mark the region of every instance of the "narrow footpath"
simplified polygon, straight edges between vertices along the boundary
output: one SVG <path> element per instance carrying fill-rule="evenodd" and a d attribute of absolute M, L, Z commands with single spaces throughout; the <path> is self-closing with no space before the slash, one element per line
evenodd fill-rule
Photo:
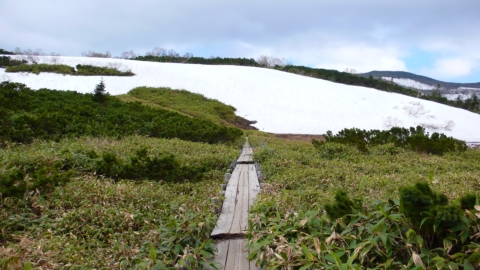
<path fill-rule="evenodd" d="M 249 262 L 247 258 L 248 254 L 246 247 L 248 240 L 244 238 L 244 234 L 248 228 L 248 218 L 250 207 L 254 204 L 254 200 L 260 189 L 258 178 L 254 163 L 252 157 L 253 153 L 247 139 L 241 154 L 236 163 L 235 168 L 226 187 L 225 196 L 221 213 L 215 228 L 211 234 L 211 239 L 217 239 L 217 246 L 218 250 L 213 261 L 220 264 L 219 269 L 237 270 L 236 269 L 248 270 L 261 269 L 255 266 L 255 261 Z"/>

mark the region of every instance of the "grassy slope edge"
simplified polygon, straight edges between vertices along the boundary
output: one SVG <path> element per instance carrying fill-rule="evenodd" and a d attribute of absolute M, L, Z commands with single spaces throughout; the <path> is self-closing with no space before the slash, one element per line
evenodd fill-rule
<path fill-rule="evenodd" d="M 266 268 L 337 269 L 408 269 L 415 268 L 418 262 L 413 261 L 412 254 L 416 253 L 428 269 L 460 268 L 467 264 L 475 265 L 475 257 L 471 254 L 479 251 L 480 245 L 471 243 L 462 250 L 458 245 L 453 249 L 456 239 L 436 244 L 424 235 L 415 235 L 416 230 L 408 231 L 413 226 L 398 210 L 399 187 L 412 185 L 418 181 L 429 182 L 434 191 L 445 195 L 453 202 L 461 196 L 479 189 L 480 177 L 476 172 L 480 171 L 480 163 L 472 161 L 480 159 L 480 151 L 470 149 L 464 152 L 450 152 L 441 156 L 429 155 L 385 145 L 369 147 L 369 154 L 362 153 L 354 146 L 335 144 L 337 150 L 343 150 L 332 155 L 325 156 L 309 143 L 282 140 L 256 132 L 248 132 L 250 144 L 254 147 L 255 159 L 261 162 L 262 172 L 266 177 L 261 193 L 251 212 L 249 237 L 252 253 L 251 257 Z M 331 203 L 339 189 L 345 190 L 353 200 L 362 202 L 363 210 L 348 217 L 336 220 L 328 218 L 323 209 L 326 203 Z M 470 232 L 479 234 L 478 219 L 473 215 L 465 214 L 470 220 Z M 456 256 L 450 257 L 449 251 L 458 252 Z M 439 246 L 434 251 L 431 246 Z M 479 240 L 473 236 L 473 242 Z"/>

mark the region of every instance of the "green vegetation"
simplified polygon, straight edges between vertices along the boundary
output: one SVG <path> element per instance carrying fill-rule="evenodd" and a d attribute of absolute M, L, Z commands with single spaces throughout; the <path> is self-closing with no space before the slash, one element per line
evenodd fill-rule
<path fill-rule="evenodd" d="M 1 175 L 21 170 L 28 187 L 33 183 L 40 170 L 50 169 L 44 175 L 53 178 L 53 171 L 63 175 L 68 174 L 67 180 L 53 189 L 29 189 L 25 193 L 9 197 L 0 197 L 0 268 L 17 269 L 29 264 L 36 268 L 41 267 L 45 268 L 148 269 L 152 267 L 172 269 L 176 264 L 196 269 L 201 268 L 206 259 L 213 255 L 214 243 L 209 237 L 218 217 L 213 213 L 218 206 L 212 198 L 221 196 L 220 184 L 230 163 L 238 154 L 238 148 L 241 143 L 232 145 L 213 145 L 183 141 L 176 139 L 158 139 L 139 136 L 132 136 L 118 140 L 101 138 L 82 138 L 63 139 L 58 142 L 48 141 L 36 141 L 28 145 L 10 145 L 0 151 L 0 165 L 3 169 Z M 103 170 L 114 170 L 115 166 L 108 168 L 105 163 L 106 156 L 114 156 L 124 168 L 135 169 L 120 177 L 108 178 Z M 175 183 L 170 182 L 170 171 L 163 175 L 156 165 L 167 166 L 162 157 L 172 158 L 183 167 Z M 195 173 L 199 170 L 200 174 L 189 175 L 183 169 Z"/>
<path fill-rule="evenodd" d="M 0 48 L 0 54 L 7 55 L 14 55 L 14 53 L 10 51 L 5 50 Z"/>
<path fill-rule="evenodd" d="M 97 76 L 134 76 L 135 74 L 130 71 L 120 71 L 116 68 L 110 67 L 100 67 L 88 65 L 76 65 L 77 71 L 72 67 L 67 65 L 57 64 L 18 64 L 15 60 L 11 60 L 7 56 L 8 60 L 4 59 L 2 61 L 2 65 L 6 66 L 6 72 L 26 72 L 33 73 L 38 75 L 42 72 L 57 73 L 67 75 L 90 76 L 90 75 Z"/>
<path fill-rule="evenodd" d="M 6 56 L 0 56 L 0 68 L 8 67 L 9 66 L 13 66 L 24 65 L 28 63 L 28 61 L 24 60 L 19 60 L 11 59 L 10 57 Z"/>
<path fill-rule="evenodd" d="M 80 65 L 80 64 L 76 66 L 77 70 L 75 74 L 76 75 L 83 76 L 87 76 L 91 75 L 96 76 L 102 75 L 103 76 L 134 76 L 135 74 L 129 70 L 127 71 L 119 71 L 118 69 L 110 67 L 101 67 L 89 65 Z"/>
<path fill-rule="evenodd" d="M 252 123 L 245 119 L 235 115 L 236 108 L 222 103 L 217 100 L 207 98 L 202 95 L 189 92 L 185 90 L 175 90 L 167 88 L 138 87 L 131 90 L 128 94 L 117 96 L 124 101 L 139 101 L 146 105 L 163 108 L 191 116 L 196 118 L 205 119 L 220 124 L 231 126 L 240 125 L 243 123 L 247 124 Z"/>
<path fill-rule="evenodd" d="M 72 67 L 67 65 L 55 64 L 32 64 L 34 65 L 22 64 L 24 65 L 8 66 L 6 68 L 6 72 L 13 72 L 11 73 L 20 72 L 26 72 L 33 73 L 38 75 L 42 72 L 57 73 L 61 74 L 72 75 L 75 73 L 75 69 Z"/>
<path fill-rule="evenodd" d="M 196 57 L 191 57 L 169 56 L 168 55 L 162 56 L 158 56 L 146 55 L 144 56 L 138 56 L 132 59 L 133 60 L 145 61 L 156 62 L 183 63 L 195 64 L 214 65 L 228 65 L 251 66 L 260 66 L 254 59 L 240 58 L 228 58 L 214 57 L 210 58 Z"/>
<path fill-rule="evenodd" d="M 4 82 L 0 84 L 0 143 L 4 145 L 9 142 L 30 143 L 35 138 L 47 140 L 58 140 L 64 137 L 95 136 L 118 137 L 133 135 L 141 135 L 159 138 L 178 138 L 186 140 L 212 143 L 233 141 L 242 135 L 242 131 L 238 129 L 215 124 L 210 121 L 193 118 L 169 111 L 142 105 L 138 103 L 125 103 L 114 97 L 107 95 L 104 103 L 95 102 L 92 94 L 81 94 L 76 92 L 41 89 L 37 91 L 30 90 L 23 84 Z"/>
<path fill-rule="evenodd" d="M 262 161 L 262 172 L 267 178 L 255 205 L 251 211 L 249 236 L 250 257 L 266 268 L 320 269 L 474 269 L 480 262 L 479 257 L 480 209 L 477 198 L 480 194 L 471 192 L 478 189 L 480 164 L 474 161 L 480 159 L 480 150 L 450 151 L 440 156 L 418 152 L 407 147 L 397 147 L 392 143 L 373 145 L 365 144 L 366 151 L 360 150 L 356 145 L 333 142 L 323 143 L 320 150 L 307 143 L 281 140 L 255 132 L 248 132 L 250 144 L 254 147 L 254 159 Z"/>
<path fill-rule="evenodd" d="M 343 129 L 334 136 L 330 130 L 325 136 L 326 143 L 338 143 L 351 145 L 355 145 L 360 152 L 368 152 L 367 146 L 391 145 L 389 147 L 401 147 L 420 152 L 431 154 L 441 155 L 447 152 L 458 151 L 465 151 L 467 147 L 464 141 L 461 141 L 436 132 L 431 135 L 421 126 L 417 126 L 416 128 L 410 127 L 410 129 L 394 127 L 389 130 L 372 130 L 368 131 L 355 128 L 349 129 Z M 313 140 L 312 142 L 315 148 L 322 152 L 327 151 L 328 156 L 334 157 L 335 153 L 331 152 L 332 148 L 327 146 L 324 142 Z"/>

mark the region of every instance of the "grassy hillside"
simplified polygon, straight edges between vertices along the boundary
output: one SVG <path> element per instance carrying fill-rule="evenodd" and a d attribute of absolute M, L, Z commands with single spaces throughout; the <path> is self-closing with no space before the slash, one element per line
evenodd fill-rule
<path fill-rule="evenodd" d="M 24 265 L 31 264 L 34 268 L 53 269 L 73 268 L 78 269 L 149 269 L 154 266 L 172 269 L 175 264 L 188 265 L 197 269 L 213 252 L 213 242 L 208 238 L 216 222 L 215 210 L 218 206 L 212 198 L 221 196 L 220 184 L 231 161 L 236 158 L 240 144 L 214 145 L 182 141 L 177 139 L 160 139 L 135 136 L 118 140 L 101 138 L 78 138 L 62 140 L 58 142 L 36 141 L 29 145 L 8 146 L 0 151 L 0 166 L 4 169 L 0 174 L 0 189 L 12 171 L 27 172 L 22 179 L 29 184 L 35 182 L 43 172 L 45 185 L 55 176 L 68 174 L 66 181 L 58 186 L 45 186 L 16 197 L 0 197 L 0 269 L 23 269 Z M 146 155 L 150 158 L 172 155 L 185 168 L 203 169 L 203 173 L 192 182 L 188 175 L 182 180 L 173 183 L 147 177 L 135 179 L 114 179 L 107 177 L 98 170 L 98 166 L 103 164 L 108 154 L 115 155 L 122 161 L 134 160 L 137 152 L 146 148 Z"/>
<path fill-rule="evenodd" d="M 196 94 L 185 90 L 175 90 L 168 88 L 138 87 L 133 89 L 127 94 L 118 96 L 118 98 L 124 101 L 138 101 L 146 105 L 162 108 L 177 112 L 197 118 L 206 119 L 215 123 L 230 126 L 235 126 L 246 129 L 253 129 L 249 125 L 253 123 L 241 117 L 235 115 L 236 108 L 232 106 L 224 104 L 217 100 L 207 98 L 200 94 Z"/>
<path fill-rule="evenodd" d="M 72 269 L 171 269 L 176 265 L 197 269 L 203 267 L 203 263 L 214 254 L 214 242 L 208 238 L 217 220 L 216 212 L 222 199 L 220 184 L 243 143 L 241 130 L 215 123 L 200 116 L 195 118 L 153 106 L 145 106 L 138 102 L 124 102 L 117 98 L 107 95 L 100 96 L 67 91 L 56 91 L 45 89 L 34 91 L 21 84 L 5 82 L 0 85 L 0 168 L 0 269 Z"/>
<path fill-rule="evenodd" d="M 465 208 L 459 198 L 475 191 L 472 202 L 478 194 L 480 179 L 480 163 L 471 161 L 480 159 L 480 151 L 471 149 L 464 152 L 450 152 L 440 156 L 423 154 L 389 144 L 368 147 L 368 152 L 359 151 L 358 147 L 329 142 L 319 147 L 314 147 L 311 143 L 286 141 L 259 133 L 250 132 L 249 140 L 254 149 L 254 158 L 261 162 L 262 171 L 266 178 L 261 194 L 251 212 L 249 237 L 252 250 L 251 258 L 269 269 L 289 268 L 318 269 L 422 269 L 421 263 L 429 269 L 473 269 L 478 266 L 480 245 L 478 241 L 480 209 Z M 432 203 L 427 194 L 414 204 L 421 212 L 436 209 L 431 220 L 426 212 L 421 216 L 422 226 L 416 224 L 401 211 L 401 198 L 416 182 L 427 182 L 438 198 L 446 195 L 451 204 L 424 208 L 424 202 Z M 341 216 L 332 217 L 327 211 L 332 208 Z M 346 193 L 338 195 L 338 190 L 342 190 Z"/>
<path fill-rule="evenodd" d="M 228 127 L 214 123 L 206 119 L 191 118 L 174 112 L 130 102 L 124 102 L 115 97 L 104 95 L 97 96 L 68 91 L 57 91 L 45 89 L 34 91 L 24 85 L 16 83 L 2 82 L 0 86 L 0 145 L 10 142 L 29 143 L 35 138 L 50 140 L 57 140 L 64 137 L 91 136 L 118 137 L 132 135 L 145 135 L 160 138 L 178 138 L 186 140 L 212 143 L 225 142 L 234 140 L 242 135 L 242 131 L 236 128 Z"/>

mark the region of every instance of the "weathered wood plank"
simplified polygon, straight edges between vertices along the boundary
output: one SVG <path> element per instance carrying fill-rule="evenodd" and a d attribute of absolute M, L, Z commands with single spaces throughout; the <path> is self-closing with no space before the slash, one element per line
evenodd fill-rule
<path fill-rule="evenodd" d="M 258 179 L 255 168 L 256 167 L 252 164 L 250 164 L 249 166 L 248 164 L 249 182 L 249 209 L 250 211 L 250 207 L 254 204 L 256 197 L 260 190 L 260 187 Z"/>
<path fill-rule="evenodd" d="M 229 248 L 230 240 L 223 240 L 216 243 L 217 251 L 217 253 L 216 251 L 214 257 L 211 261 L 215 263 L 219 270 L 221 269 L 225 269 L 224 267 L 226 264 L 227 256 Z M 208 263 L 204 265 L 206 270 L 210 270 L 215 268 L 211 267 Z"/>
<path fill-rule="evenodd" d="M 225 193 L 225 199 L 222 206 L 222 210 L 218 220 L 217 221 L 216 226 L 212 232 L 210 236 L 216 238 L 216 236 L 229 233 L 233 222 L 235 210 L 237 202 L 238 183 L 240 178 L 242 168 L 239 166 L 237 166 L 232 173 L 232 175 L 227 185 Z"/>
<path fill-rule="evenodd" d="M 245 239 L 233 239 L 235 240 L 230 240 L 229 252 L 228 252 L 226 264 L 225 265 L 225 269 L 239 270 L 248 269 L 250 268 L 250 263 L 247 258 L 248 255 L 245 251 Z"/>
<path fill-rule="evenodd" d="M 245 229 L 248 224 L 247 222 L 248 212 L 248 193 L 249 195 L 248 187 L 248 165 L 238 165 L 241 169 L 240 177 L 238 183 L 238 187 L 236 197 L 236 203 L 233 221 L 229 234 L 238 235 L 243 234 Z"/>
<path fill-rule="evenodd" d="M 260 188 L 258 179 L 252 158 L 253 154 L 252 149 L 248 143 L 248 137 L 241 155 L 237 160 L 237 164 L 227 185 L 225 194 L 226 198 L 222 207 L 222 212 L 215 228 L 211 235 L 212 238 L 228 237 L 229 238 L 218 242 L 217 245 L 218 250 L 215 255 L 214 261 L 221 265 L 219 269 L 247 269 L 258 270 L 262 268 L 255 266 L 255 262 L 248 262 L 248 252 L 246 248 L 248 241 L 247 239 L 240 239 L 248 228 L 248 217 L 250 208 L 253 203 Z M 211 269 L 208 265 L 206 269 Z"/>

